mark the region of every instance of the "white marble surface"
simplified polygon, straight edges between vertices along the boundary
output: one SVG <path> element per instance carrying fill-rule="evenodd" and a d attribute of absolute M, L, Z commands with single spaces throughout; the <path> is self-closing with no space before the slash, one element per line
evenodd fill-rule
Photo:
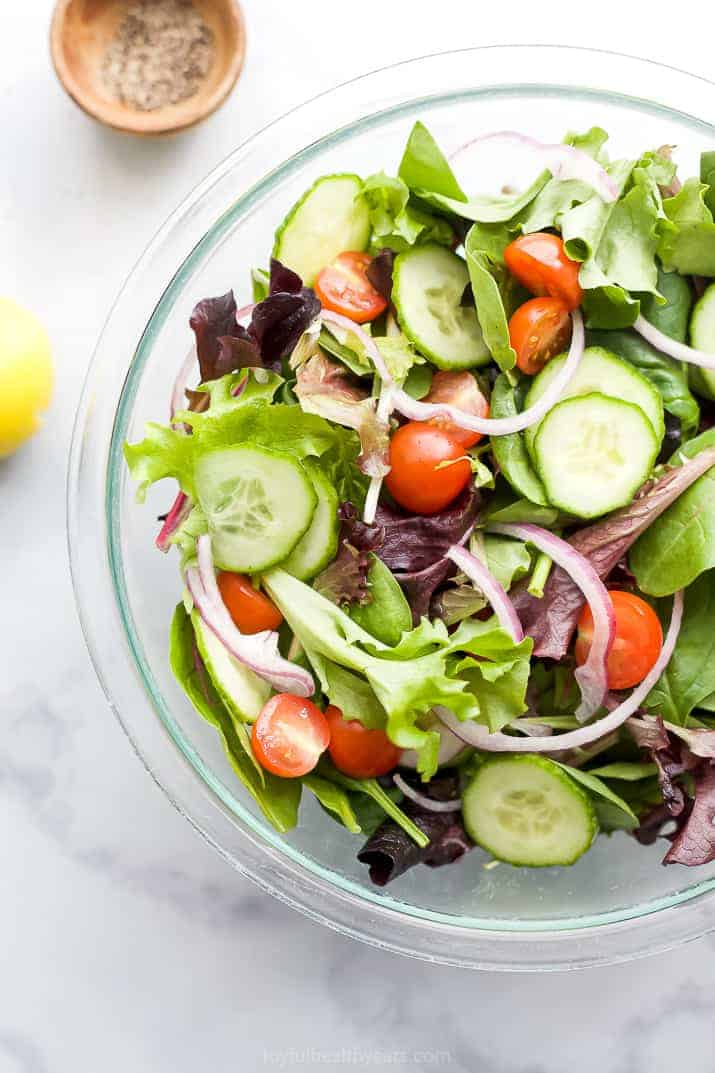
<path fill-rule="evenodd" d="M 414 963 L 350 942 L 299 917 L 232 873 L 174 812 L 144 772 L 111 716 L 86 657 L 73 606 L 64 545 L 64 470 L 75 404 L 95 337 L 120 283 L 157 225 L 194 183 L 241 140 L 286 108 L 339 80 L 398 58 L 448 47 L 513 40 L 580 43 L 617 48 L 711 74 L 711 43 L 690 17 L 662 19 L 645 0 L 602 0 L 589 12 L 564 0 L 545 6 L 515 2 L 508 8 L 443 0 L 437 5 L 375 0 L 350 5 L 320 0 L 246 0 L 250 36 L 247 68 L 239 89 L 221 113 L 201 128 L 172 142 L 132 141 L 100 129 L 84 117 L 59 90 L 48 62 L 46 39 L 51 0 L 1 0 L 0 9 L 0 290 L 36 308 L 53 336 L 57 368 L 57 392 L 43 432 L 26 450 L 0 467 L 0 561 L 2 565 L 0 800 L 0 1073 L 185 1073 L 198 1069 L 224 1073 L 272 1068 L 264 1051 L 276 1052 L 273 1068 L 396 1068 L 408 1073 L 436 1068 L 473 1073 L 569 1072 L 650 1073 L 686 1065 L 691 1073 L 712 1073 L 715 1047 L 714 940 L 627 966 L 539 978 L 479 975 Z M 327 1052 L 347 1049 L 341 1062 Z"/>

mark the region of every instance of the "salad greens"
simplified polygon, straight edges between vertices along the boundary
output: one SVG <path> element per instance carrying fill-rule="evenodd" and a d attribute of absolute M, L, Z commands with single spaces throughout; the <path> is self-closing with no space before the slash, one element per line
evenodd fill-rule
<path fill-rule="evenodd" d="M 513 866 L 567 866 L 577 861 L 599 832 L 630 832 L 646 846 L 675 826 L 664 862 L 693 866 L 715 860 L 715 441 L 711 380 L 715 361 L 715 150 L 703 154 L 699 175 L 680 179 L 670 147 L 653 147 L 613 160 L 603 128 L 568 133 L 558 146 L 512 133 L 482 135 L 446 151 L 422 122 L 416 122 L 395 171 L 320 176 L 277 227 L 269 270 L 255 267 L 248 282 L 253 302 L 240 309 L 233 292 L 198 301 L 189 320 L 196 346 L 197 376 L 181 371 L 173 388 L 170 424 L 148 423 L 144 439 L 124 448 L 140 502 L 158 482 L 173 481 L 180 490 L 156 540 L 160 550 L 178 547 L 184 592 L 170 627 L 169 660 L 177 682 L 196 711 L 218 734 L 233 774 L 280 834 L 297 825 L 301 800 L 315 798 L 321 814 L 366 840 L 358 856 L 379 886 L 419 864 L 444 867 L 478 847 Z M 484 191 L 474 181 L 508 142 L 531 168 Z"/>

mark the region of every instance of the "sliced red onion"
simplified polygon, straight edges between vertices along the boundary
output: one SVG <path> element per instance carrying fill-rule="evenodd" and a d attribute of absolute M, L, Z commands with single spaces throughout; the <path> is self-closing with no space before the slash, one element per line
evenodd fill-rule
<path fill-rule="evenodd" d="M 452 545 L 445 554 L 474 584 L 486 597 L 504 630 L 510 635 L 517 645 L 524 639 L 524 632 L 515 610 L 505 590 L 488 569 L 479 559 L 460 545 Z"/>
<path fill-rule="evenodd" d="M 416 790 L 405 781 L 399 773 L 393 776 L 393 780 L 395 784 L 405 796 L 426 810 L 438 813 L 444 813 L 458 811 L 461 807 L 462 803 L 460 798 L 444 801 L 437 801 Z"/>
<path fill-rule="evenodd" d="M 402 389 L 395 388 L 392 394 L 393 408 L 410 420 L 425 421 L 440 418 L 467 430 L 493 436 L 508 435 L 521 431 L 540 421 L 559 399 L 568 386 L 578 367 L 584 350 L 584 332 L 582 316 L 578 309 L 571 313 L 573 327 L 570 348 L 565 362 L 544 393 L 532 407 L 509 418 L 485 418 L 470 414 L 452 405 L 444 403 L 427 403 L 413 399 Z"/>
<path fill-rule="evenodd" d="M 489 144 L 512 145 L 530 150 L 543 166 L 557 180 L 580 180 L 591 186 L 604 202 L 611 203 L 618 200 L 619 190 L 617 185 L 602 165 L 587 153 L 572 146 L 559 143 L 555 144 L 544 143 L 532 137 L 514 131 L 504 131 L 483 135 L 471 140 L 451 155 L 450 160 L 455 161 L 469 153 L 472 148 Z"/>
<path fill-rule="evenodd" d="M 364 330 L 361 326 L 343 315 L 323 309 L 322 314 L 322 320 L 327 324 L 334 324 L 346 331 L 355 335 L 363 345 L 366 354 L 372 362 L 384 385 L 392 385 L 394 381 L 380 352 L 374 341 Z"/>
<path fill-rule="evenodd" d="M 374 521 L 384 477 L 384 473 L 371 478 L 363 509 L 363 523 L 371 525 Z M 383 381 L 376 410 L 376 416 L 379 423 L 387 426 L 392 408 L 392 387 Z"/>
<path fill-rule="evenodd" d="M 658 329 L 640 315 L 636 320 L 633 327 L 648 342 L 657 349 L 675 359 L 711 370 L 715 370 L 715 354 L 699 350 L 673 339 Z"/>
<path fill-rule="evenodd" d="M 612 602 L 604 585 L 590 562 L 569 544 L 546 529 L 530 524 L 496 524 L 489 527 L 491 531 L 530 543 L 545 553 L 565 570 L 582 591 L 591 609 L 594 622 L 594 630 L 588 657 L 585 663 L 575 670 L 575 677 L 580 687 L 582 700 L 575 714 L 579 722 L 584 722 L 593 716 L 603 703 L 608 690 L 606 662 L 615 636 L 615 618 Z"/>
<path fill-rule="evenodd" d="M 449 729 L 466 743 L 485 751 L 531 753 L 554 753 L 566 749 L 578 748 L 597 740 L 617 730 L 629 717 L 635 713 L 653 688 L 671 659 L 680 630 L 684 608 L 683 590 L 675 592 L 670 624 L 658 659 L 649 673 L 627 698 L 607 715 L 594 723 L 566 733 L 552 736 L 522 738 L 505 734 L 501 732 L 491 734 L 488 728 L 474 722 L 462 722 L 446 708 L 437 707 L 433 710 Z"/>
<path fill-rule="evenodd" d="M 180 491 L 177 496 L 165 519 L 161 529 L 155 541 L 155 547 L 166 554 L 169 550 L 171 538 L 188 517 L 192 508 L 192 502 L 186 494 Z"/>
<path fill-rule="evenodd" d="M 198 568 L 193 566 L 188 567 L 185 575 L 187 587 L 194 603 L 203 621 L 233 657 L 269 683 L 278 691 L 289 692 L 302 697 L 311 696 L 315 690 L 312 676 L 304 669 L 283 658 L 278 651 L 278 635 L 276 631 L 264 631 L 251 635 L 245 635 L 240 632 L 231 618 L 221 597 L 216 580 L 209 536 L 205 533 L 197 540 L 197 554 Z"/>

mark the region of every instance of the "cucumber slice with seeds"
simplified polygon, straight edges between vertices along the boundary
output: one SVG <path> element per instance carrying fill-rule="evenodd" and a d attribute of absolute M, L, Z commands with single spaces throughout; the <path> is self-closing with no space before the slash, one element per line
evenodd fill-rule
<path fill-rule="evenodd" d="M 403 332 L 421 353 L 442 369 L 465 369 L 483 365 L 492 359 L 484 340 L 474 308 L 461 306 L 461 299 L 469 279 L 467 267 L 463 260 L 444 247 L 432 243 L 408 249 L 397 257 L 394 264 L 392 296 Z"/>
<path fill-rule="evenodd" d="M 198 650 L 210 678 L 218 694 L 231 715 L 240 722 L 254 722 L 272 692 L 270 685 L 232 656 L 194 610 L 191 617 L 194 628 Z"/>
<path fill-rule="evenodd" d="M 585 350 L 576 372 L 559 401 L 586 394 L 598 393 L 635 404 L 640 407 L 649 419 L 659 440 L 664 435 L 664 415 L 662 397 L 656 388 L 638 370 L 603 347 L 590 347 Z M 533 406 L 542 395 L 564 364 L 565 356 L 552 359 L 533 380 L 524 403 L 524 410 Z M 533 459 L 535 442 L 541 422 L 525 430 L 524 436 L 527 447 Z"/>
<path fill-rule="evenodd" d="M 287 558 L 281 565 L 283 569 L 300 580 L 313 579 L 335 556 L 338 549 L 339 526 L 338 513 L 339 498 L 337 492 L 319 466 L 314 460 L 307 460 L 303 464 L 310 478 L 317 496 L 317 504 L 310 527 Z"/>
<path fill-rule="evenodd" d="M 516 866 L 541 867 L 572 864 L 589 849 L 599 828 L 593 805 L 586 792 L 548 758 L 528 754 L 488 759 L 476 772 L 462 799 L 465 828 L 473 840 L 497 859 Z"/>
<path fill-rule="evenodd" d="M 262 571 L 286 558 L 310 526 L 317 504 L 317 497 L 310 479 L 304 468 L 290 457 L 258 446 L 235 445 L 206 452 L 196 462 L 194 476 L 199 503 L 207 517 L 215 562 L 218 568 L 247 573 Z"/>
<path fill-rule="evenodd" d="M 319 272 L 342 252 L 365 250 L 370 236 L 370 220 L 368 206 L 361 195 L 363 183 L 359 176 L 352 174 L 338 174 L 321 177 L 312 185 L 292 208 L 276 232 L 272 256 L 297 273 L 306 286 L 312 286 Z"/>
<path fill-rule="evenodd" d="M 650 475 L 658 453 L 660 443 L 648 418 L 637 405 L 597 393 L 567 399 L 557 404 L 541 422 L 534 449 L 536 466 L 550 502 L 565 512 L 583 518 L 598 517 L 630 502 L 634 494 Z"/>
<path fill-rule="evenodd" d="M 695 306 L 690 323 L 690 337 L 692 346 L 702 351 L 715 354 L 715 283 L 713 283 L 705 291 Z M 711 400 L 715 399 L 715 372 L 692 365 L 688 368 L 691 387 L 695 392 L 703 397 Z"/>

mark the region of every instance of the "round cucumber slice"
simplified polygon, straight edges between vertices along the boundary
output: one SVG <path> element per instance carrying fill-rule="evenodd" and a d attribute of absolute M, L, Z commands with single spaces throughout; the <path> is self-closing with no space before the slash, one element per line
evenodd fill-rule
<path fill-rule="evenodd" d="M 464 260 L 444 247 L 433 243 L 411 248 L 397 257 L 394 264 L 392 296 L 402 330 L 421 353 L 441 369 L 464 369 L 484 365 L 492 359 L 483 339 L 475 309 L 461 306 L 462 295 L 470 278 Z"/>
<path fill-rule="evenodd" d="M 240 722 L 254 722 L 272 692 L 270 685 L 232 656 L 194 610 L 191 617 L 195 633 L 197 647 L 210 678 L 218 694 L 231 715 Z"/>
<path fill-rule="evenodd" d="M 207 517 L 215 562 L 219 568 L 246 573 L 262 571 L 286 558 L 310 526 L 317 504 L 317 497 L 312 483 L 303 467 L 290 457 L 257 446 L 236 445 L 208 451 L 195 462 L 194 477 L 199 503 Z"/>
<path fill-rule="evenodd" d="M 598 831 L 597 817 L 587 793 L 552 761 L 540 756 L 526 754 L 488 759 L 477 771 L 463 795 L 463 816 L 466 830 L 474 841 L 497 859 L 517 866 L 540 867 L 572 864 L 589 849 Z"/>
<path fill-rule="evenodd" d="M 363 183 L 359 176 L 352 174 L 338 174 L 321 177 L 310 187 L 292 208 L 276 232 L 272 256 L 297 273 L 306 286 L 312 286 L 319 272 L 343 251 L 363 251 L 368 243 L 371 229 L 368 205 L 361 195 Z"/>
<path fill-rule="evenodd" d="M 630 502 L 634 494 L 650 475 L 658 453 L 660 443 L 649 420 L 639 406 L 598 393 L 568 398 L 557 404 L 541 422 L 534 449 L 536 466 L 550 502 L 565 512 L 583 518 L 598 517 Z"/>
<path fill-rule="evenodd" d="M 303 463 L 317 496 L 317 504 L 310 527 L 281 566 L 285 570 L 300 580 L 308 580 L 316 575 L 335 558 L 338 548 L 339 527 L 338 514 L 339 497 L 335 489 L 320 468 L 319 464 L 312 459 Z"/>
<path fill-rule="evenodd" d="M 590 347 L 585 350 L 578 368 L 560 401 L 577 396 L 589 394 L 596 392 L 632 403 L 640 407 L 652 424 L 656 436 L 660 441 L 664 434 L 664 413 L 661 395 L 645 377 L 631 365 L 602 347 Z M 533 406 L 546 390 L 567 359 L 563 356 L 551 360 L 534 379 L 524 402 L 524 409 Z M 534 458 L 534 446 L 541 422 L 525 430 L 524 436 L 530 455 Z"/>
<path fill-rule="evenodd" d="M 711 284 L 696 304 L 694 308 L 690 324 L 690 337 L 692 346 L 707 353 L 715 353 L 715 284 Z M 689 369 L 689 377 L 692 390 L 706 399 L 715 400 L 715 372 L 691 365 Z"/>

